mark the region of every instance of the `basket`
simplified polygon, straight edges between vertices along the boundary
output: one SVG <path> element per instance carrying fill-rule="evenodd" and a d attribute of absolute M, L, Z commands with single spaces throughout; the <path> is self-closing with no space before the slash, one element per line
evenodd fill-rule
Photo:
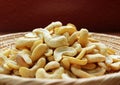
<path fill-rule="evenodd" d="M 21 77 L 8 75 L 0 74 L 0 85 L 120 85 L 120 72 L 115 72 L 117 73 L 105 74 L 107 75 L 92 78 L 88 78 L 76 79 L 70 79 L 66 80 L 62 79 L 43 79 L 27 78 L 23 78 Z M 120 47 L 120 37 L 116 36 L 109 35 L 105 34 L 96 33 L 92 33 L 92 35 L 91 36 L 95 38 L 100 40 L 100 41 L 104 43 L 109 47 L 115 50 L 116 52 L 116 54 L 120 55 L 120 51 L 119 53 Z M 22 32 L 20 33 L 15 33 L 11 34 L 3 35 L 0 36 L 0 49 L 2 50 L 6 48 L 11 48 L 13 45 L 14 47 L 15 39 L 16 38 L 23 36 L 26 32 Z"/>

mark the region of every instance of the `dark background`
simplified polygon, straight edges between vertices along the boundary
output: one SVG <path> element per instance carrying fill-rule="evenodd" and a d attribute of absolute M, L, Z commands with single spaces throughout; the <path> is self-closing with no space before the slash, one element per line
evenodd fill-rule
<path fill-rule="evenodd" d="M 120 32 L 120 0 L 0 0 L 0 32 L 14 32 L 27 31 L 31 31 L 32 29 L 40 27 L 44 27 L 53 21 L 60 21 L 64 23 L 62 24 L 66 24 L 69 22 L 75 24 L 78 28 L 79 29 L 82 27 L 89 29 L 89 31 L 100 32 Z"/>

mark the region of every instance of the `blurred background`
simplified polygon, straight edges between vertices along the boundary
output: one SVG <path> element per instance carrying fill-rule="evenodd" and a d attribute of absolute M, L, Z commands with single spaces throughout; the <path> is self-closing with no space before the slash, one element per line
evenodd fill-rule
<path fill-rule="evenodd" d="M 120 32 L 120 0 L 0 0 L 0 32 L 15 32 L 30 31 L 34 29 L 35 28 L 48 26 L 47 25 L 54 21 L 61 21 L 64 25 L 68 23 L 72 23 L 76 25 L 78 29 L 85 28 L 86 28 L 90 31 L 97 32 Z"/>

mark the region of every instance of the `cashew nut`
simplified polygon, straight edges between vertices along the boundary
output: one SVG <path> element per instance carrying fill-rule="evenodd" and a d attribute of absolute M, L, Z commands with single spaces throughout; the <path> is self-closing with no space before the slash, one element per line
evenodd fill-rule
<path fill-rule="evenodd" d="M 68 40 L 69 44 L 70 45 L 72 45 L 76 40 L 77 42 L 78 36 L 80 33 L 77 31 L 75 32 L 70 36 Z"/>
<path fill-rule="evenodd" d="M 95 69 L 96 68 L 96 64 L 92 63 L 88 63 L 90 64 L 82 65 L 81 64 L 81 68 L 84 69 L 90 70 L 91 69 Z"/>
<path fill-rule="evenodd" d="M 76 42 L 71 46 L 73 47 L 77 50 L 78 54 L 82 49 L 81 45 L 77 42 Z"/>
<path fill-rule="evenodd" d="M 78 42 L 83 46 L 81 47 L 85 47 L 87 45 L 88 41 L 88 30 L 86 29 L 82 29 L 80 30 L 80 34 L 78 40 Z"/>
<path fill-rule="evenodd" d="M 77 52 L 73 47 L 63 46 L 61 47 L 59 47 L 54 50 L 54 57 L 55 61 L 60 61 L 62 59 L 62 55 L 74 56 L 78 53 Z"/>
<path fill-rule="evenodd" d="M 57 35 L 61 35 L 65 33 L 66 32 L 67 32 L 71 35 L 72 34 L 76 31 L 76 28 L 70 25 L 66 26 L 62 26 L 57 28 L 55 28 L 55 34 Z"/>
<path fill-rule="evenodd" d="M 44 29 L 40 29 L 41 32 L 43 32 L 43 34 L 45 42 L 49 47 L 54 48 L 55 48 L 68 45 L 67 38 L 66 37 L 62 35 L 63 36 L 58 36 L 52 37 L 49 32 L 49 31 Z"/>
<path fill-rule="evenodd" d="M 20 49 L 21 48 L 31 48 L 34 42 L 40 38 L 28 38 L 22 37 L 17 39 L 16 38 L 16 43 L 15 44 L 16 48 Z"/>
<path fill-rule="evenodd" d="M 83 58 L 85 55 L 87 50 L 84 48 L 83 48 L 79 54 L 78 54 L 76 58 L 79 59 Z"/>
<path fill-rule="evenodd" d="M 106 59 L 104 55 L 98 54 L 87 54 L 85 57 L 87 58 L 89 63 L 98 62 L 105 61 L 105 59 Z"/>
<path fill-rule="evenodd" d="M 43 44 L 43 40 L 41 39 L 38 40 L 34 42 L 32 48 L 31 46 L 31 51 L 33 51 L 37 45 L 42 44 Z"/>
<path fill-rule="evenodd" d="M 55 69 L 60 67 L 60 64 L 56 61 L 52 61 L 48 63 L 47 63 L 44 68 L 46 71 Z"/>
<path fill-rule="evenodd" d="M 81 69 L 74 66 L 71 66 L 71 70 L 73 74 L 80 78 L 83 78 L 94 77 L 94 76 L 82 70 Z"/>
<path fill-rule="evenodd" d="M 32 60 L 34 62 L 40 58 L 45 52 L 47 49 L 48 48 L 46 44 L 40 44 L 36 46 L 33 51 L 30 57 Z"/>
<path fill-rule="evenodd" d="M 44 55 L 48 57 L 51 56 L 52 56 L 53 52 L 53 49 L 48 48 Z"/>
<path fill-rule="evenodd" d="M 34 66 L 30 69 L 25 67 L 21 67 L 19 68 L 19 72 L 22 77 L 32 77 L 33 78 L 34 77 L 36 72 L 38 68 L 43 68 L 45 66 L 46 62 L 45 58 L 40 58 Z"/>
<path fill-rule="evenodd" d="M 54 28 L 62 26 L 62 23 L 59 21 L 55 21 L 57 22 L 53 22 L 46 27 L 43 29 L 45 29 L 49 31 L 54 29 Z"/>
<path fill-rule="evenodd" d="M 44 70 L 46 69 L 40 68 L 38 69 L 36 73 L 36 78 L 40 78 L 53 79 L 61 79 L 62 77 L 63 72 L 64 74 L 64 68 L 61 67 L 57 69 L 52 73 L 48 73 Z"/>

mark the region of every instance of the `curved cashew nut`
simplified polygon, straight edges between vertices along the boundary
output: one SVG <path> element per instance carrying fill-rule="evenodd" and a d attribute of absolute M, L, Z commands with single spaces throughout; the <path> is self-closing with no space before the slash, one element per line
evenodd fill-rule
<path fill-rule="evenodd" d="M 23 51 L 21 51 L 17 54 L 16 61 L 18 65 L 28 67 L 31 65 L 32 65 L 32 61 L 30 57 L 30 53 L 29 55 L 24 49 Z"/>
<path fill-rule="evenodd" d="M 34 62 L 40 58 L 45 52 L 47 49 L 48 48 L 46 44 L 40 44 L 36 46 L 33 51 L 30 57 L 32 60 Z"/>
<path fill-rule="evenodd" d="M 79 65 L 86 65 L 87 64 L 87 60 L 88 59 L 84 58 L 81 60 L 78 59 L 73 57 L 66 56 L 66 57 L 61 60 L 61 64 L 64 68 L 69 69 L 70 68 L 70 64 Z M 64 57 L 64 56 L 63 55 L 63 57 Z"/>
<path fill-rule="evenodd" d="M 104 44 L 100 42 L 96 43 L 91 43 L 91 45 L 96 45 L 96 48 L 101 52 L 99 53 L 105 55 L 107 52 L 107 46 Z"/>
<path fill-rule="evenodd" d="M 36 72 L 38 68 L 43 68 L 45 66 L 46 62 L 45 58 L 40 58 L 37 62 L 31 69 L 24 67 L 20 67 L 19 72 L 19 74 L 23 77 L 32 77 L 33 78 L 34 77 Z"/>
<path fill-rule="evenodd" d="M 46 27 L 43 29 L 45 29 L 49 31 L 54 29 L 54 28 L 62 26 L 62 23 L 59 21 L 55 21 L 57 22 L 53 22 Z"/>
<path fill-rule="evenodd" d="M 17 39 L 16 38 L 16 43 L 15 44 L 16 48 L 20 49 L 21 48 L 31 48 L 34 42 L 40 38 L 28 38 L 22 37 Z"/>
<path fill-rule="evenodd" d="M 62 59 L 62 55 L 74 56 L 78 53 L 77 52 L 73 47 L 63 46 L 61 47 L 59 47 L 55 49 L 54 53 L 54 57 L 55 61 L 60 61 Z"/>
<path fill-rule="evenodd" d="M 51 56 L 52 56 L 53 52 L 53 49 L 49 49 L 48 47 L 47 52 L 46 51 L 44 55 L 48 57 Z"/>
<path fill-rule="evenodd" d="M 31 51 L 33 51 L 36 46 L 40 44 L 43 44 L 43 40 L 41 39 L 38 40 L 34 42 L 32 48 L 31 46 Z"/>
<path fill-rule="evenodd" d="M 85 57 L 87 58 L 89 63 L 98 62 L 105 61 L 105 59 L 106 59 L 104 55 L 98 54 L 87 54 Z"/>
<path fill-rule="evenodd" d="M 57 69 L 51 74 L 48 73 L 44 70 L 46 69 L 40 68 L 38 69 L 36 73 L 36 78 L 41 78 L 54 79 L 61 79 L 62 77 L 63 72 L 64 74 L 64 68 L 61 67 Z"/>
<path fill-rule="evenodd" d="M 78 54 L 82 49 L 81 45 L 77 42 L 76 42 L 71 46 L 73 47 L 77 50 Z"/>
<path fill-rule="evenodd" d="M 67 38 L 64 36 L 58 36 L 52 37 L 49 32 L 49 31 L 44 29 L 40 29 L 41 31 L 42 33 L 43 31 L 43 34 L 45 42 L 49 47 L 54 48 L 55 48 L 68 45 Z"/>
<path fill-rule="evenodd" d="M 78 40 L 78 42 L 83 46 L 81 47 L 85 47 L 87 45 L 88 41 L 88 34 L 89 34 L 87 29 L 82 29 L 80 30 L 80 34 Z"/>
<path fill-rule="evenodd" d="M 83 78 L 94 77 L 94 76 L 84 71 L 79 68 L 74 67 L 76 66 L 71 66 L 71 69 L 72 73 L 78 77 Z"/>
<path fill-rule="evenodd" d="M 72 34 L 76 31 L 77 31 L 75 27 L 68 25 L 67 26 L 63 26 L 55 28 L 55 34 L 57 35 L 61 35 L 65 33 L 66 32 L 67 32 L 71 35 Z"/>
<path fill-rule="evenodd" d="M 105 74 L 106 70 L 105 68 L 98 67 L 96 68 L 91 70 L 87 70 L 88 73 L 95 76 L 100 76 Z"/>
<path fill-rule="evenodd" d="M 44 68 L 46 71 L 55 69 L 60 67 L 60 64 L 56 61 L 52 61 L 48 63 L 47 63 Z"/>
<path fill-rule="evenodd" d="M 72 45 L 76 40 L 77 42 L 78 36 L 80 33 L 77 31 L 75 32 L 70 36 L 68 40 L 69 44 L 70 45 Z"/>
<path fill-rule="evenodd" d="M 96 47 L 96 45 L 93 45 L 85 47 L 86 49 L 86 53 L 89 54 L 87 53 L 92 53 Z"/>

